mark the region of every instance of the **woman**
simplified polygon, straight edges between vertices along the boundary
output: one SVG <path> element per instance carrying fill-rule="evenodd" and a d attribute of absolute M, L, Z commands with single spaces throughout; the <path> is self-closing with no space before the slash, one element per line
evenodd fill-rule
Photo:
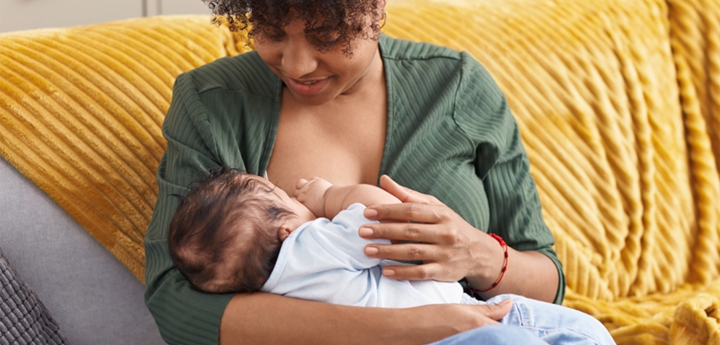
<path fill-rule="evenodd" d="M 359 230 L 362 237 L 413 241 L 417 243 L 366 247 L 366 255 L 397 260 L 415 260 L 424 264 L 410 267 L 386 267 L 382 274 L 397 279 L 431 279 L 448 282 L 463 279 L 484 299 L 510 292 L 544 301 L 562 302 L 565 287 L 561 266 L 552 248 L 554 239 L 542 220 L 539 201 L 514 120 L 502 95 L 486 71 L 468 55 L 435 46 L 399 41 L 378 34 L 384 19 L 385 0 L 247 1 L 210 1 L 215 14 L 227 17 L 232 29 L 244 29 L 250 21 L 256 50 L 241 56 L 219 60 L 178 77 L 163 130 L 169 145 L 158 170 L 159 197 L 146 239 L 146 303 L 156 319 L 165 340 L 171 343 L 298 343 L 424 344 L 496 322 L 511 308 L 509 304 L 482 306 L 438 305 L 407 309 L 355 308 L 304 301 L 267 294 L 212 295 L 195 292 L 172 265 L 167 250 L 166 236 L 168 224 L 178 203 L 173 194 L 185 195 L 191 182 L 218 165 L 235 166 L 267 178 L 289 193 L 298 179 L 318 176 L 337 184 L 375 183 L 386 173 L 400 183 L 389 182 L 381 186 L 403 200 L 404 204 L 369 207 L 365 214 L 367 218 L 397 222 L 370 225 Z M 448 339 L 444 343 L 475 338 L 485 333 L 523 335 L 493 326 Z"/>

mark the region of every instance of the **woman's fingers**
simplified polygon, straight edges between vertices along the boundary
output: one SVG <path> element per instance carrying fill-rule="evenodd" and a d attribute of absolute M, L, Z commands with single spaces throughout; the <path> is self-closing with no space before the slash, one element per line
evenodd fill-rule
<path fill-rule="evenodd" d="M 404 203 L 438 204 L 440 204 L 436 198 L 432 196 L 420 193 L 406 187 L 400 185 L 389 177 L 388 175 L 382 175 L 380 179 L 380 184 L 381 188 L 390 193 Z"/>
<path fill-rule="evenodd" d="M 380 178 L 380 184 L 381 188 L 398 198 L 402 202 L 410 202 L 407 200 L 412 198 L 409 192 L 406 188 L 398 184 L 387 175 L 382 175 Z"/>
<path fill-rule="evenodd" d="M 476 306 L 482 309 L 481 314 L 493 320 L 499 320 L 508 314 L 512 308 L 513 303 L 511 299 L 507 298 L 496 304 L 489 304 Z"/>
<path fill-rule="evenodd" d="M 365 210 L 364 214 L 368 219 L 379 220 L 390 220 L 410 222 L 429 223 L 436 223 L 440 221 L 445 214 L 447 208 L 435 197 L 417 192 L 398 184 L 387 175 L 383 175 L 380 180 L 380 184 L 382 188 L 400 200 L 403 204 L 393 204 L 377 205 L 369 207 Z"/>
<path fill-rule="evenodd" d="M 439 246 L 431 244 L 417 243 L 403 243 L 399 244 L 388 244 L 386 245 L 370 244 L 365 247 L 365 254 L 369 257 L 376 257 L 394 260 L 417 261 L 442 261 L 447 260 L 447 257 Z"/>
<path fill-rule="evenodd" d="M 439 276 L 443 268 L 439 263 L 428 263 L 421 265 L 404 265 L 384 266 L 381 273 L 386 277 L 398 280 L 436 280 L 435 278 Z"/>
<path fill-rule="evenodd" d="M 458 241 L 458 235 L 457 231 L 445 229 L 441 226 L 428 222 L 428 224 L 410 223 L 374 223 L 362 225 L 358 232 L 359 236 L 366 239 L 378 239 L 401 240 L 439 244 L 452 244 Z"/>
<path fill-rule="evenodd" d="M 364 216 L 369 219 L 376 220 L 391 220 L 405 222 L 428 223 L 438 223 L 447 219 L 449 215 L 447 209 L 444 205 L 433 205 L 414 203 L 405 203 L 401 204 L 389 204 L 375 205 L 367 208 L 364 212 Z"/>

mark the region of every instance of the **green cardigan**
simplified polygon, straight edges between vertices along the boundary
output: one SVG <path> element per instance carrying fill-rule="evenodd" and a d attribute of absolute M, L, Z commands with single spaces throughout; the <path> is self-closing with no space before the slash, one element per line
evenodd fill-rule
<path fill-rule="evenodd" d="M 481 231 L 496 233 L 517 251 L 534 250 L 547 255 L 556 265 L 561 279 L 555 302 L 560 303 L 564 297 L 565 281 L 561 265 L 552 247 L 554 239 L 542 218 L 541 207 L 534 182 L 529 172 L 529 162 L 520 139 L 517 126 L 504 97 L 486 70 L 468 54 L 428 44 L 398 40 L 382 35 L 379 43 L 386 76 L 388 99 L 387 136 L 380 171 L 407 187 L 436 197 Z M 162 128 L 168 145 L 157 172 L 159 194 L 153 217 L 145 239 L 146 259 L 146 304 L 154 316 L 165 340 L 173 344 L 217 344 L 220 320 L 231 295 L 213 295 L 196 292 L 175 268 L 169 257 L 166 240 L 168 225 L 180 200 L 172 194 L 185 195 L 191 182 L 204 175 L 208 168 L 223 165 L 244 168 L 247 172 L 263 176 L 267 167 L 276 135 L 281 101 L 282 81 L 267 68 L 255 51 L 234 57 L 223 58 L 179 76 L 175 84 L 172 102 Z"/>

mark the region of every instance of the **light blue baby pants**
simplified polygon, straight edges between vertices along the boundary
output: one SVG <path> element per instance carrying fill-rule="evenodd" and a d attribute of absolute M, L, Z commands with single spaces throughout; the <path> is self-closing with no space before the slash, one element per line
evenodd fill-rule
<path fill-rule="evenodd" d="M 494 297 L 485 302 L 479 301 L 465 294 L 462 301 L 463 304 L 496 304 L 505 299 L 509 298 L 513 299 L 513 306 L 510 312 L 500 320 L 501 325 L 486 326 L 458 334 L 434 343 L 431 345 L 461 345 L 472 344 L 495 345 L 530 345 L 541 344 L 564 345 L 611 345 L 615 343 L 606 328 L 596 319 L 582 312 L 558 305 L 535 300 L 516 295 L 507 294 Z"/>

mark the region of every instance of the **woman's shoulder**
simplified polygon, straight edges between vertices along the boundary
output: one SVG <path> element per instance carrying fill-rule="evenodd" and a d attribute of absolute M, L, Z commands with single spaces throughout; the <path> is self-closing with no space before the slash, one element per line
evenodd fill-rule
<path fill-rule="evenodd" d="M 243 91 L 251 94 L 272 96 L 276 90 L 278 79 L 261 59 L 255 51 L 251 51 L 232 57 L 223 57 L 191 70 L 178 77 L 187 78 L 191 78 L 198 93 L 202 93 L 218 89 L 233 91 Z"/>
<path fill-rule="evenodd" d="M 512 127 L 514 119 L 508 109 L 505 97 L 489 71 L 476 59 L 467 52 L 428 43 L 397 39 L 382 35 L 380 45 L 383 50 L 383 57 L 388 63 L 390 74 L 398 76 L 393 79 L 395 93 L 403 95 L 396 98 L 400 101 L 411 98 L 414 103 L 405 108 L 415 109 L 417 104 L 422 104 L 418 109 L 446 109 L 460 129 L 475 142 L 494 140 L 494 131 L 504 129 L 506 125 Z M 426 119 L 428 115 L 425 111 L 418 114 Z M 445 107 L 438 107 L 438 102 L 445 102 Z M 426 104 L 422 102 L 436 102 L 436 104 Z"/>
<path fill-rule="evenodd" d="M 396 38 L 381 34 L 380 43 L 380 48 L 384 59 L 395 60 L 422 60 L 445 59 L 460 61 L 462 60 L 461 52 L 450 48 L 424 42 L 418 42 L 404 39 Z"/>
<path fill-rule="evenodd" d="M 403 39 L 395 38 L 382 34 L 380 40 L 380 48 L 384 60 L 406 62 L 413 61 L 427 63 L 418 64 L 426 68 L 428 64 L 435 66 L 446 66 L 449 68 L 468 73 L 468 71 L 477 72 L 489 76 L 482 64 L 471 55 L 466 52 L 447 47 L 425 42 L 420 42 Z"/>

